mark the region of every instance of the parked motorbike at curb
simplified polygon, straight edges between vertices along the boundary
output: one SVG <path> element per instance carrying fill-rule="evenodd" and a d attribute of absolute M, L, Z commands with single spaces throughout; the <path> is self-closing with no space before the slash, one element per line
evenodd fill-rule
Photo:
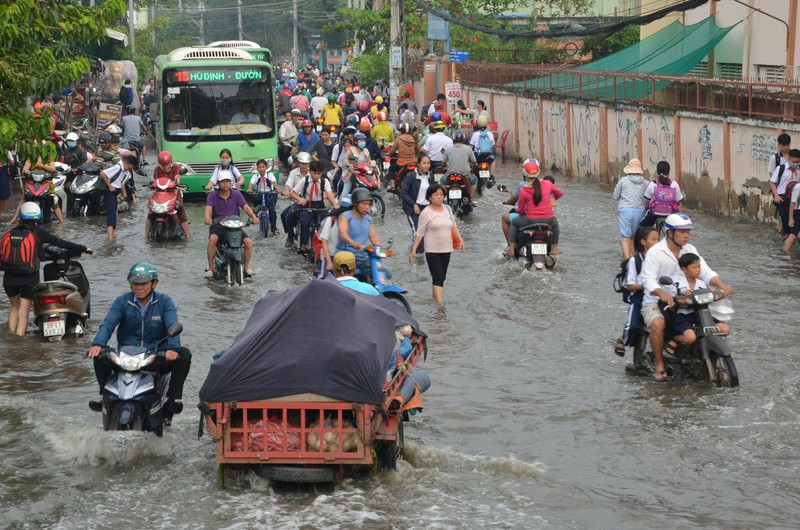
<path fill-rule="evenodd" d="M 358 188 L 364 188 L 370 191 L 373 199 L 369 214 L 374 218 L 378 216 L 383 218 L 385 214 L 385 203 L 379 188 L 379 183 L 377 175 L 374 168 L 369 164 L 359 164 L 355 166 L 352 177 L 353 179 L 353 191 Z"/>
<path fill-rule="evenodd" d="M 223 280 L 230 286 L 235 285 L 242 286 L 244 278 L 244 238 L 245 234 L 243 228 L 251 223 L 243 221 L 237 216 L 230 216 L 214 222 L 224 229 L 224 236 L 218 240 L 214 262 L 214 280 Z"/>
<path fill-rule="evenodd" d="M 105 348 L 101 354 L 117 366 L 114 372 L 109 378 L 103 390 L 101 406 L 97 407 L 90 403 L 91 409 L 102 413 L 104 431 L 147 431 L 155 433 L 159 437 L 163 435 L 163 427 L 171 423 L 171 415 L 164 413 L 168 402 L 166 392 L 169 386 L 171 373 L 163 374 L 147 369 L 159 357 L 163 357 L 166 353 L 159 351 L 159 347 L 166 339 L 179 335 L 184 328 L 180 323 L 174 323 L 168 330 L 167 336 L 162 338 L 152 350 L 137 346 L 124 346 L 116 350 L 112 348 Z M 181 410 L 172 410 L 171 413 L 179 413 Z"/>
<path fill-rule="evenodd" d="M 80 253 L 45 244 L 40 254 L 40 261 L 48 263 L 43 266 L 43 280 L 34 287 L 33 311 L 35 321 L 43 337 L 50 341 L 60 341 L 65 335 L 84 336 L 91 310 L 90 286 L 83 268 L 77 260 Z"/>
<path fill-rule="evenodd" d="M 668 373 L 674 378 L 704 381 L 720 387 L 739 387 L 738 373 L 728 345 L 715 320 L 723 321 L 728 319 L 734 314 L 729 305 L 718 306 L 725 296 L 720 290 L 698 289 L 688 295 L 679 294 L 675 296 L 675 305 L 695 309 L 697 321 L 693 328 L 697 338 L 692 345 L 678 344 L 673 353 L 663 352 L 663 359 Z M 655 371 L 654 355 L 649 348 L 649 330 L 643 326 L 639 331 L 634 343 L 633 362 L 625 367 L 628 373 L 651 376 Z M 670 277 L 661 277 L 658 282 L 663 286 L 677 286 Z M 663 307 L 661 311 L 670 311 Z"/>
<path fill-rule="evenodd" d="M 396 301 L 401 304 L 410 315 L 411 313 L 411 307 L 404 295 L 408 292 L 405 288 L 394 284 L 392 281 L 392 273 L 384 265 L 383 260 L 392 256 L 394 252 L 390 249 L 394 241 L 390 239 L 385 247 L 369 245 L 365 250 L 369 257 L 371 277 L 371 284 L 385 297 Z M 367 281 L 366 275 L 358 268 L 355 274 L 361 281 Z"/>
<path fill-rule="evenodd" d="M 149 238 L 161 243 L 167 240 L 179 239 L 184 236 L 178 217 L 179 208 L 182 207 L 179 200 L 181 193 L 186 190 L 186 186 L 178 185 L 175 180 L 165 177 L 161 177 L 151 182 L 150 187 L 154 189 L 148 200 L 148 207 L 151 224 Z"/>

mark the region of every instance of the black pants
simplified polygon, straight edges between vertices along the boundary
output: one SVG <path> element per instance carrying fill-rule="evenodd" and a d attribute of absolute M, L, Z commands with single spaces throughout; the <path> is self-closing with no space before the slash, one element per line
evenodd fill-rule
<path fill-rule="evenodd" d="M 165 357 L 160 356 L 150 365 L 149 369 L 158 372 L 162 374 L 171 373 L 170 385 L 167 391 L 167 397 L 177 400 L 182 399 L 183 389 L 184 383 L 189 372 L 192 356 L 188 348 L 181 347 L 176 350 L 180 356 L 174 361 L 168 362 Z M 94 368 L 99 385 L 101 395 L 108 379 L 112 374 L 117 366 L 104 356 L 102 355 L 94 359 Z"/>
<path fill-rule="evenodd" d="M 451 252 L 437 253 L 426 252 L 425 256 L 432 278 L 432 285 L 443 287 L 447 272 L 451 255 Z"/>

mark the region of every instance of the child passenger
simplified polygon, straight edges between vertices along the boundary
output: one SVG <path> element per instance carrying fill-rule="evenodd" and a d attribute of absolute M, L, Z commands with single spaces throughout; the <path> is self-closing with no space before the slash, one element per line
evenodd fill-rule
<path fill-rule="evenodd" d="M 641 310 L 643 298 L 643 278 L 641 273 L 642 267 L 647 251 L 659 241 L 658 233 L 654 226 L 638 228 L 635 237 L 634 246 L 636 254 L 628 259 L 627 272 L 623 285 L 631 292 L 628 319 L 625 325 L 623 336 L 619 338 L 615 346 L 615 353 L 621 357 L 625 355 L 625 346 L 634 346 L 634 341 L 642 323 Z"/>
<path fill-rule="evenodd" d="M 693 253 L 686 253 L 679 258 L 679 265 L 683 274 L 678 281 L 679 294 L 688 295 L 699 289 L 708 289 L 707 284 L 700 278 L 701 270 L 700 257 Z M 693 328 L 697 320 L 694 308 L 680 307 L 680 302 L 677 307 L 673 328 L 675 334 L 673 338 L 674 342 L 690 345 L 696 341 L 696 334 Z M 730 333 L 730 329 L 724 322 L 717 322 L 717 326 L 722 333 L 726 334 Z"/>

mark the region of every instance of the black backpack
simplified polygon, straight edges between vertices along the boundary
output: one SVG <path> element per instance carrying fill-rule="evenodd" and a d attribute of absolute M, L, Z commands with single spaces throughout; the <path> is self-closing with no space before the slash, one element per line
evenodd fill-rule
<path fill-rule="evenodd" d="M 613 283 L 614 291 L 621 294 L 623 302 L 630 303 L 631 292 L 624 286 L 624 282 L 627 275 L 627 271 L 629 259 L 621 261 L 620 270 L 615 277 Z M 641 271 L 642 265 L 642 256 L 637 252 L 633 257 L 638 275 Z"/>
<path fill-rule="evenodd" d="M 24 274 L 31 274 L 39 271 L 39 260 L 36 235 L 32 229 L 25 225 L 21 225 L 5 233 L 0 240 L 0 268 L 7 273 Z"/>

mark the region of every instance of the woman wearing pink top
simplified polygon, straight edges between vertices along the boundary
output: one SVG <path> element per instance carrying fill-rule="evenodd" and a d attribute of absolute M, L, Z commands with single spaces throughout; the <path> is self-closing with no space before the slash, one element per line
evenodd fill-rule
<path fill-rule="evenodd" d="M 451 209 L 444 204 L 444 187 L 438 184 L 433 184 L 426 190 L 426 199 L 431 203 L 420 213 L 415 239 L 409 257 L 409 262 L 413 263 L 416 258 L 416 252 L 424 237 L 425 241 L 425 255 L 432 277 L 432 297 L 438 303 L 442 303 L 443 297 L 443 287 L 453 247 L 453 233 L 459 243 L 461 252 L 465 251 L 463 239 L 457 226 Z"/>
<path fill-rule="evenodd" d="M 520 215 L 512 221 L 509 232 L 509 245 L 506 252 L 508 256 L 514 256 L 516 240 L 518 230 L 536 222 L 547 223 L 552 229 L 552 251 L 553 255 L 560 253 L 558 246 L 560 232 L 558 222 L 554 215 L 550 198 L 552 194 L 557 201 L 563 196 L 563 192 L 550 181 L 539 179 L 540 167 L 536 159 L 530 158 L 523 165 L 523 175 L 526 182 L 520 190 L 517 210 Z"/>

